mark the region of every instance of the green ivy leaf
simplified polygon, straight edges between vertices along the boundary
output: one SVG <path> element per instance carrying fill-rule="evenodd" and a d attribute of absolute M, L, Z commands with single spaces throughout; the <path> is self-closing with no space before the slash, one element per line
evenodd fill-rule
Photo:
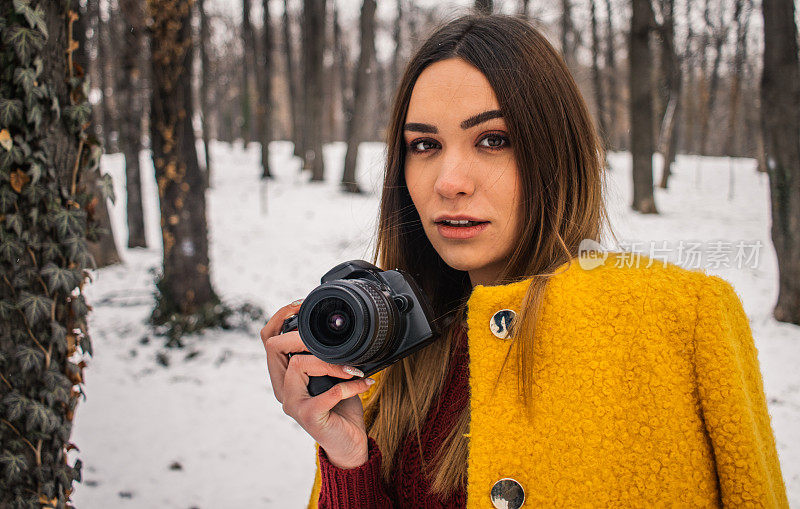
<path fill-rule="evenodd" d="M 55 345 L 56 351 L 64 355 L 67 351 L 66 334 L 66 328 L 61 325 L 58 321 L 53 320 L 51 323 L 51 327 L 50 344 Z"/>
<path fill-rule="evenodd" d="M 15 232 L 19 236 L 21 235 L 23 227 L 23 223 L 21 215 L 16 213 L 6 215 L 5 220 L 6 229 L 7 228 Z"/>
<path fill-rule="evenodd" d="M 33 294 L 29 292 L 22 292 L 19 301 L 19 305 L 23 311 L 30 325 L 36 324 L 43 319 L 49 317 L 52 303 L 53 301 L 48 297 L 41 295 Z"/>
<path fill-rule="evenodd" d="M 18 26 L 13 26 L 5 30 L 3 36 L 3 42 L 13 48 L 19 59 L 24 64 L 28 64 L 33 53 L 42 49 L 45 40 L 42 34 L 34 30 Z"/>
<path fill-rule="evenodd" d="M 108 173 L 104 173 L 99 180 L 99 185 L 101 196 L 105 199 L 110 199 L 113 205 L 115 202 L 115 194 L 113 186 L 113 180 L 112 176 Z"/>
<path fill-rule="evenodd" d="M 12 390 L 2 398 L 2 406 L 5 410 L 7 419 L 11 421 L 15 421 L 25 414 L 29 400 L 16 390 Z"/>
<path fill-rule="evenodd" d="M 82 351 L 89 354 L 91 356 L 93 356 L 92 343 L 89 334 L 85 333 L 80 340 L 80 346 Z"/>
<path fill-rule="evenodd" d="M 70 261 L 75 261 L 79 258 L 83 258 L 83 255 L 88 252 L 88 246 L 86 240 L 80 236 L 76 235 L 70 235 L 63 240 L 62 244 L 66 247 L 67 255 Z"/>
<path fill-rule="evenodd" d="M 31 186 L 35 186 L 41 177 L 42 171 L 41 164 L 37 162 L 31 162 L 29 168 L 27 172 L 31 179 L 31 183 L 30 181 Z"/>
<path fill-rule="evenodd" d="M 42 244 L 41 252 L 42 254 L 42 260 L 46 263 L 57 259 L 61 253 L 58 243 L 47 241 Z"/>
<path fill-rule="evenodd" d="M 0 238 L 0 260 L 4 261 L 11 264 L 15 264 L 17 260 L 22 255 L 24 248 L 22 244 L 12 236 L 5 235 L 7 236 Z"/>
<path fill-rule="evenodd" d="M 43 33 L 44 37 L 48 37 L 47 29 L 44 17 L 44 12 L 38 4 L 35 9 L 30 8 L 28 0 L 14 0 L 14 7 L 15 11 L 23 15 L 31 28 L 37 28 Z"/>
<path fill-rule="evenodd" d="M 20 345 L 17 349 L 15 357 L 23 373 L 38 373 L 44 368 L 44 353 L 37 348 L 31 347 L 24 345 Z"/>
<path fill-rule="evenodd" d="M 70 235 L 80 234 L 84 231 L 85 225 L 85 214 L 80 211 L 75 211 L 62 209 L 53 214 L 53 223 L 59 236 L 63 239 Z"/>
<path fill-rule="evenodd" d="M 16 310 L 16 306 L 10 302 L 10 299 L 0 299 L 0 318 L 5 321 L 10 320 L 12 315 Z"/>
<path fill-rule="evenodd" d="M 26 94 L 32 94 L 32 90 L 36 85 L 36 80 L 35 71 L 33 68 L 25 67 L 17 67 L 14 72 L 13 82 L 17 85 L 22 87 Z"/>
<path fill-rule="evenodd" d="M 41 107 L 37 105 L 33 105 L 27 112 L 26 120 L 29 124 L 33 124 L 35 131 L 38 131 L 42 121 L 42 111 Z"/>
<path fill-rule="evenodd" d="M 14 205 L 17 201 L 17 195 L 7 185 L 0 188 L 0 212 L 6 213 L 14 209 Z"/>
<path fill-rule="evenodd" d="M 63 114 L 71 121 L 77 125 L 80 126 L 86 123 L 91 113 L 91 106 L 86 102 L 75 104 L 76 105 L 69 105 L 63 108 Z"/>
<path fill-rule="evenodd" d="M 70 395 L 70 391 L 72 384 L 69 379 L 61 373 L 53 369 L 49 369 L 43 375 L 42 380 L 46 389 L 42 395 L 48 405 L 51 406 L 57 402 L 68 404 Z"/>
<path fill-rule="evenodd" d="M 25 418 L 25 427 L 27 431 L 39 431 L 43 433 L 50 433 L 55 430 L 59 423 L 58 418 L 53 411 L 48 408 L 41 403 L 35 400 L 30 400 Z"/>
<path fill-rule="evenodd" d="M 52 263 L 48 263 L 42 268 L 41 273 L 47 282 L 51 293 L 57 290 L 61 290 L 69 294 L 79 283 L 79 274 L 76 270 L 60 267 Z"/>
<path fill-rule="evenodd" d="M 0 98 L 0 125 L 8 126 L 19 121 L 22 117 L 23 105 L 22 101 L 18 99 L 10 99 Z"/>
<path fill-rule="evenodd" d="M 0 455 L 0 467 L 2 467 L 5 479 L 10 482 L 17 482 L 22 480 L 24 476 L 23 474 L 28 470 L 28 464 L 25 456 L 21 454 L 17 455 L 8 450 L 4 450 Z"/>

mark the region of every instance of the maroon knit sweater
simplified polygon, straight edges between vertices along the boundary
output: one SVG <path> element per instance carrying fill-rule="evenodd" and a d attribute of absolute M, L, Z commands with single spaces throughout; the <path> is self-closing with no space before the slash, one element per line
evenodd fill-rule
<path fill-rule="evenodd" d="M 421 471 L 421 460 L 414 432 L 408 434 L 398 451 L 396 465 L 389 484 L 383 482 L 380 472 L 381 453 L 372 437 L 368 438 L 368 461 L 361 466 L 351 469 L 341 469 L 331 464 L 323 448 L 318 448 L 319 454 L 321 484 L 319 500 L 319 507 L 329 509 L 345 509 L 349 508 L 372 509 L 397 507 L 462 508 L 466 506 L 466 491 L 461 489 L 444 501 L 429 493 L 429 483 Z M 465 330 L 463 328 L 453 351 L 444 386 L 437 402 L 433 404 L 421 428 L 421 441 L 426 464 L 430 464 L 442 443 L 455 424 L 457 416 L 469 402 L 469 361 Z"/>

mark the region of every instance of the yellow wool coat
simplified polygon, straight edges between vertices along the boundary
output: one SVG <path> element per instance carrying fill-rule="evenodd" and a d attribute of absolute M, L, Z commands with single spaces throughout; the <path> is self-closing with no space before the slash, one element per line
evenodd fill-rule
<path fill-rule="evenodd" d="M 641 256 L 610 253 L 604 264 L 589 271 L 575 260 L 558 268 L 545 290 L 539 333 L 535 342 L 533 415 L 529 421 L 517 396 L 517 363 L 513 352 L 494 393 L 492 389 L 511 342 L 494 336 L 489 327 L 491 317 L 501 309 L 518 310 L 530 280 L 499 286 L 475 286 L 468 303 L 468 327 L 471 421 L 469 434 L 467 508 L 491 508 L 490 490 L 503 477 L 518 480 L 525 492 L 525 507 L 719 507 L 788 507 L 751 329 L 739 298 L 730 284 L 721 278 Z M 315 508 L 321 484 L 318 469 L 309 506 Z"/>

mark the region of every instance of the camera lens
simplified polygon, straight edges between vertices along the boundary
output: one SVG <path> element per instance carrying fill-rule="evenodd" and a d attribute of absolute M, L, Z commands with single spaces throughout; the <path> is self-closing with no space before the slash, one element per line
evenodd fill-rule
<path fill-rule="evenodd" d="M 301 338 L 309 351 L 322 360 L 337 364 L 359 365 L 377 360 L 390 354 L 402 332 L 397 307 L 391 297 L 377 283 L 363 279 L 332 280 L 319 286 L 307 296 L 299 313 L 299 330 Z"/>
<path fill-rule="evenodd" d="M 317 340 L 325 346 L 334 347 L 341 345 L 349 338 L 353 331 L 353 311 L 347 302 L 338 297 L 327 297 L 319 301 L 312 309 L 309 318 L 312 334 Z"/>

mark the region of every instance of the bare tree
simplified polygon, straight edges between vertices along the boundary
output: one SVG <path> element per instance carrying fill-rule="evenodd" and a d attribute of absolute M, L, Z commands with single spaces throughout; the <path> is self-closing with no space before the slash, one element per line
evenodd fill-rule
<path fill-rule="evenodd" d="M 197 328 L 215 324 L 219 300 L 211 286 L 208 252 L 208 240 L 206 216 L 205 183 L 198 161 L 192 124 L 193 108 L 190 75 L 193 48 L 191 44 L 191 0 L 147 0 L 151 40 L 153 89 L 151 99 L 152 154 L 160 202 L 163 248 L 163 262 L 162 273 L 157 283 L 158 299 L 151 320 L 157 324 L 171 324 L 181 317 L 194 317 L 186 322 Z"/>
<path fill-rule="evenodd" d="M 271 104 L 272 92 L 271 76 L 272 72 L 272 53 L 273 49 L 271 20 L 268 0 L 262 0 L 262 29 L 260 50 L 257 55 L 256 75 L 258 88 L 257 117 L 257 130 L 261 147 L 262 178 L 271 178 L 269 163 L 269 144 L 272 138 L 272 124 L 271 120 L 272 110 Z"/>
<path fill-rule="evenodd" d="M 800 64 L 798 57 L 797 28 L 793 0 L 763 0 L 764 59 L 761 83 L 761 119 L 770 185 L 772 213 L 771 233 L 778 261 L 779 275 L 779 294 L 773 313 L 776 320 L 800 325 L 800 229 L 800 133 Z"/>
<path fill-rule="evenodd" d="M 392 90 L 396 89 L 400 81 L 401 65 L 401 61 L 403 49 L 402 27 L 403 23 L 403 0 L 396 0 L 396 8 L 397 12 L 394 20 L 393 37 L 395 45 L 395 49 L 392 56 L 391 65 L 391 86 Z"/>
<path fill-rule="evenodd" d="M 728 37 L 729 29 L 729 23 L 725 18 L 725 13 L 727 9 L 727 4 L 721 2 L 717 7 L 717 20 L 715 23 L 711 18 L 711 14 L 707 0 L 704 12 L 704 18 L 709 36 L 715 52 L 709 79 L 707 92 L 702 110 L 700 140 L 700 150 L 701 154 L 706 154 L 707 150 L 710 125 L 713 112 L 716 100 L 719 81 L 719 72 L 722 56 L 722 48 Z"/>
<path fill-rule="evenodd" d="M 725 153 L 734 154 L 735 146 L 739 124 L 739 115 L 741 108 L 741 100 L 742 78 L 747 51 L 747 36 L 752 8 L 752 0 L 734 0 L 734 12 L 733 17 L 736 28 L 736 46 L 733 60 L 729 99 L 729 108 L 727 136 Z"/>
<path fill-rule="evenodd" d="M 251 7 L 251 0 L 242 0 L 242 28 L 241 32 L 242 36 L 242 72 L 241 76 L 242 80 L 240 97 L 241 101 L 243 122 L 242 125 L 242 136 L 245 147 L 251 141 L 259 138 L 253 116 L 252 102 L 254 97 L 252 84 L 252 80 L 255 69 L 255 35 L 250 17 Z"/>
<path fill-rule="evenodd" d="M 360 193 L 361 191 L 356 181 L 357 158 L 359 146 L 364 136 L 363 128 L 369 108 L 368 102 L 371 68 L 375 68 L 375 16 L 376 4 L 375 0 L 363 0 L 360 18 L 360 53 L 354 87 L 353 116 L 347 124 L 347 148 L 342 179 L 341 183 L 344 190 L 351 193 Z"/>
<path fill-rule="evenodd" d="M 475 0 L 474 5 L 474 9 L 478 12 L 486 14 L 491 14 L 493 10 L 493 0 Z"/>
<path fill-rule="evenodd" d="M 681 109 L 682 83 L 682 75 L 680 58 L 677 53 L 675 41 L 675 0 L 660 0 L 661 21 L 657 27 L 660 36 L 661 64 L 661 74 L 663 78 L 664 86 L 665 106 L 661 120 L 658 148 L 662 155 L 663 163 L 662 174 L 659 184 L 660 188 L 667 188 L 672 165 L 676 157 L 680 123 L 678 119 Z"/>
<path fill-rule="evenodd" d="M 606 12 L 605 35 L 605 62 L 606 72 L 608 79 L 608 124 L 610 131 L 606 140 L 609 148 L 617 148 L 616 136 L 617 116 L 620 105 L 615 46 L 615 34 L 613 24 L 613 12 L 611 4 L 611 0 L 605 0 Z"/>
<path fill-rule="evenodd" d="M 649 44 L 651 24 L 653 17 L 652 7 L 649 0 L 633 0 L 632 5 L 631 29 L 629 49 L 630 59 L 629 79 L 630 99 L 633 194 L 632 208 L 642 213 L 657 213 L 653 192 L 653 176 L 652 157 L 654 149 L 653 130 L 653 103 L 651 81 L 651 53 Z"/>
<path fill-rule="evenodd" d="M 142 191 L 139 158 L 141 146 L 142 96 L 142 55 L 144 51 L 144 31 L 145 27 L 143 6 L 139 0 L 120 0 L 119 5 L 121 16 L 127 25 L 124 31 L 124 40 L 121 57 L 121 71 L 125 77 L 119 83 L 118 92 L 119 104 L 124 113 L 120 117 L 120 144 L 125 160 L 126 184 L 126 205 L 128 232 L 128 247 L 146 247 L 142 201 Z"/>
<path fill-rule="evenodd" d="M 604 148 L 607 147 L 608 132 L 606 104 L 599 59 L 601 52 L 597 18 L 595 0 L 590 0 L 591 35 L 592 41 L 592 77 L 593 89 L 596 106 L 596 112 L 597 122 L 601 137 L 603 141 Z"/>
<path fill-rule="evenodd" d="M 206 185 L 210 187 L 212 167 L 211 165 L 209 124 L 210 112 L 209 100 L 210 68 L 210 59 L 208 54 L 210 41 L 210 29 L 207 10 L 206 12 L 205 0 L 198 0 L 197 6 L 199 15 L 200 26 L 199 29 L 199 39 L 200 63 L 201 67 L 199 91 L 199 101 L 201 112 L 201 127 L 204 150 L 205 170 L 205 177 Z"/>
<path fill-rule="evenodd" d="M 303 57 L 303 77 L 305 84 L 305 89 L 303 99 L 303 137 L 305 148 L 303 169 L 311 171 L 311 181 L 324 181 L 324 164 L 322 148 L 322 125 L 320 121 L 323 109 L 323 59 L 325 24 L 326 0 L 304 0 L 303 9 L 302 37 Z"/>
<path fill-rule="evenodd" d="M 571 0 L 561 0 L 561 16 L 560 20 L 561 34 L 561 45 L 562 53 L 569 68 L 574 70 L 576 63 L 576 53 L 580 42 L 578 33 L 575 28 L 572 15 L 572 5 Z"/>
<path fill-rule="evenodd" d="M 299 79 L 297 67 L 295 60 L 291 18 L 289 14 L 289 9 L 288 0 L 284 0 L 282 31 L 283 37 L 285 62 L 287 78 L 289 84 L 289 88 L 291 120 L 291 136 L 294 143 L 294 155 L 300 157 L 304 157 L 303 126 L 301 117 L 302 107 L 300 101 L 302 94 L 303 81 Z"/>

